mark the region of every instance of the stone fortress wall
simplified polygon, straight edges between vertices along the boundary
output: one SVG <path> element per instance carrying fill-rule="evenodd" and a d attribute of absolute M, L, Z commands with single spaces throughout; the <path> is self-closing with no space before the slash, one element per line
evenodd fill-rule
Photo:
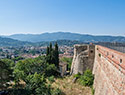
<path fill-rule="evenodd" d="M 93 46 L 95 45 L 75 45 L 74 48 L 74 56 L 71 71 L 72 74 L 83 73 L 87 68 L 92 70 L 95 78 L 94 81 L 94 83 L 95 95 L 125 95 L 125 53 L 123 53 L 104 47 L 99 45 Z"/>
<path fill-rule="evenodd" d="M 95 60 L 93 70 L 93 72 L 95 76 L 94 85 L 95 91 L 95 95 L 125 95 L 125 53 L 122 53 L 105 47 L 99 46 L 97 45 L 95 48 Z"/>
<path fill-rule="evenodd" d="M 92 70 L 93 68 L 94 59 L 95 55 L 95 45 L 90 45 L 82 44 L 80 45 L 74 45 L 74 55 L 72 64 L 71 69 L 71 74 L 75 74 L 79 73 L 83 74 L 83 73 L 87 68 Z"/>

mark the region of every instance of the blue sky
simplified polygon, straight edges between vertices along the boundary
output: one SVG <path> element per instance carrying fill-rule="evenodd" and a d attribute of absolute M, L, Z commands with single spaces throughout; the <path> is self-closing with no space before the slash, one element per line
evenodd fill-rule
<path fill-rule="evenodd" d="M 59 31 L 70 32 L 85 34 L 100 35 L 120 35 L 125 36 L 125 0 L 0 0 L 0 35 L 6 35 L 23 33 L 28 34 L 26 33 L 34 34 L 38 34 L 48 32 L 55 32 Z"/>

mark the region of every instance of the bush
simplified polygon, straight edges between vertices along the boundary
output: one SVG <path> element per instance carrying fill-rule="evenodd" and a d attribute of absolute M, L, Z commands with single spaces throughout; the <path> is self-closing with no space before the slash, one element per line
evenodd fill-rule
<path fill-rule="evenodd" d="M 51 76 L 49 78 L 48 76 L 48 80 L 52 83 L 55 82 L 54 77 L 55 76 Z"/>
<path fill-rule="evenodd" d="M 10 89 L 8 90 L 9 94 L 10 95 L 31 95 L 31 91 L 30 90 L 22 89 Z"/>
<path fill-rule="evenodd" d="M 95 91 L 95 90 L 92 85 L 91 89 L 92 95 L 94 95 Z"/>
<path fill-rule="evenodd" d="M 61 95 L 62 92 L 61 91 L 58 87 L 57 89 L 53 90 L 52 95 Z"/>
<path fill-rule="evenodd" d="M 81 74 L 79 73 L 77 74 L 75 74 L 74 77 L 76 78 L 80 78 Z"/>
<path fill-rule="evenodd" d="M 80 83 L 85 86 L 92 86 L 93 85 L 94 75 L 93 75 L 91 70 L 87 69 L 84 73 L 80 78 Z"/>
<path fill-rule="evenodd" d="M 45 71 L 45 76 L 48 77 L 52 76 L 53 75 L 54 76 L 58 76 L 59 75 L 57 71 L 57 69 L 55 65 L 56 64 L 46 64 L 45 70 L 44 73 Z"/>
<path fill-rule="evenodd" d="M 10 65 L 9 61 L 4 61 L 6 60 L 2 61 L 0 59 L 0 89 L 2 89 L 3 90 L 8 88 L 9 86 L 8 82 L 12 81 L 13 79 L 13 72 L 12 74 L 13 70 L 11 67 L 11 63 Z"/>
<path fill-rule="evenodd" d="M 45 94 L 50 95 L 51 91 L 50 93 L 50 87 L 49 89 L 46 85 L 46 80 L 44 76 L 45 75 L 38 74 L 36 73 L 33 75 L 32 75 L 27 76 L 26 80 L 27 78 L 26 87 L 25 88 L 30 91 L 31 91 L 32 94 L 37 95 L 47 95 Z"/>

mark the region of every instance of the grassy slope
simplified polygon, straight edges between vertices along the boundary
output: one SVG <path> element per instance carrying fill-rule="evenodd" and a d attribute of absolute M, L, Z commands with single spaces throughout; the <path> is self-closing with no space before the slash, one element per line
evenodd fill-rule
<path fill-rule="evenodd" d="M 87 87 L 85 87 L 77 83 L 78 82 L 74 83 L 72 82 L 73 78 L 72 76 L 70 77 L 66 77 L 62 79 L 63 78 L 57 78 L 53 84 L 52 85 L 53 88 L 59 88 L 64 94 L 65 95 L 92 95 L 91 92 L 91 88 Z"/>

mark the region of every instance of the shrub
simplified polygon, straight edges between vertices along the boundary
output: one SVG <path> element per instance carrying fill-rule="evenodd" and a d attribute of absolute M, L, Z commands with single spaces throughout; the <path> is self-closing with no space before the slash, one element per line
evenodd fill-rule
<path fill-rule="evenodd" d="M 57 89 L 53 90 L 52 95 L 61 95 L 62 92 L 61 91 L 58 87 Z"/>
<path fill-rule="evenodd" d="M 37 95 L 43 95 L 47 93 L 48 91 L 48 89 L 46 85 L 46 80 L 44 76 L 45 75 L 38 74 L 36 73 L 32 75 L 28 75 L 26 79 L 27 79 L 26 83 L 26 87 L 24 87 L 32 92 L 32 94 Z"/>
<path fill-rule="evenodd" d="M 55 65 L 56 64 L 46 64 L 45 70 L 44 73 L 45 71 L 45 76 L 48 77 L 52 76 L 53 75 L 54 76 L 58 76 L 59 75 L 57 71 L 57 69 Z"/>
<path fill-rule="evenodd" d="M 92 85 L 91 89 L 92 95 L 94 95 L 95 91 L 95 90 Z"/>
<path fill-rule="evenodd" d="M 49 78 L 48 76 L 48 80 L 52 83 L 55 82 L 54 77 L 55 76 L 51 76 Z"/>
<path fill-rule="evenodd" d="M 81 74 L 79 73 L 77 74 L 75 74 L 74 77 L 76 78 L 80 78 Z"/>
<path fill-rule="evenodd" d="M 12 79 L 13 81 L 13 73 L 12 75 L 13 70 L 10 65 L 12 65 L 10 63 L 6 61 L 1 61 L 0 59 L 0 89 L 7 89 L 9 86 L 8 81 L 9 83 Z"/>
<path fill-rule="evenodd" d="M 10 95 L 31 95 L 31 91 L 26 89 L 19 89 L 13 88 L 15 89 L 10 89 L 8 90 L 9 94 Z"/>
<path fill-rule="evenodd" d="M 85 86 L 92 86 L 93 85 L 94 75 L 93 75 L 91 70 L 87 69 L 84 73 L 85 74 L 81 75 L 80 79 L 80 83 Z"/>

